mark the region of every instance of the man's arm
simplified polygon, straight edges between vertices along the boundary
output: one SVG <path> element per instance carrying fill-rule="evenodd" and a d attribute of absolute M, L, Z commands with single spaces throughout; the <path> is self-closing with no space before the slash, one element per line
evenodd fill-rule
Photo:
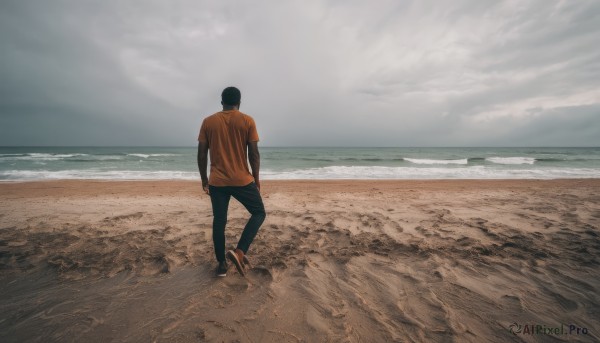
<path fill-rule="evenodd" d="M 208 182 L 207 172 L 208 156 L 208 151 L 209 147 L 207 142 L 199 142 L 198 147 L 197 158 L 197 162 L 202 182 L 202 186 L 205 192 L 209 195 Z"/>
<path fill-rule="evenodd" d="M 254 141 L 255 142 L 248 142 L 247 147 L 248 145 L 248 156 L 250 165 L 255 182 L 258 189 L 260 192 L 259 168 L 260 170 L 260 156 L 258 148 L 258 142 Z"/>

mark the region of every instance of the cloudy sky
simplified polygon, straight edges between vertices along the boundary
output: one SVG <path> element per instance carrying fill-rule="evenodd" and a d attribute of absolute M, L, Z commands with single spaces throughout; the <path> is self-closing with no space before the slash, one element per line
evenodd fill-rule
<path fill-rule="evenodd" d="M 231 84 L 242 89 L 242 111 L 256 118 L 262 146 L 600 146 L 600 1 L 567 0 L 511 1 L 462 0 L 452 1 L 351 0 L 311 1 L 123 1 L 1 0 L 0 11 L 0 145 L 171 145 L 194 146 L 202 118 L 220 109 L 220 91 Z"/>

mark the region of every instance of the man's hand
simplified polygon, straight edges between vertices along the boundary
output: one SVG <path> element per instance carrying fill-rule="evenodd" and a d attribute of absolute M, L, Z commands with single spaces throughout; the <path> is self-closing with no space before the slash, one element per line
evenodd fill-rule
<path fill-rule="evenodd" d="M 261 185 L 260 187 L 260 182 L 259 180 L 255 180 L 255 183 L 257 188 L 260 194 L 260 189 Z"/>
<path fill-rule="evenodd" d="M 208 183 L 208 180 L 202 180 L 202 187 L 204 191 L 207 195 L 211 195 L 210 194 Z"/>

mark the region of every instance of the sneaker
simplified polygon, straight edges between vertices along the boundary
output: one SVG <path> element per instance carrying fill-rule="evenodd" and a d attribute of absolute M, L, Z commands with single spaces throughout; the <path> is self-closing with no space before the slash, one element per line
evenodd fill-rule
<path fill-rule="evenodd" d="M 225 277 L 228 269 L 228 266 L 226 261 L 222 261 L 220 262 L 219 263 L 216 271 L 216 275 L 219 277 Z"/>
<path fill-rule="evenodd" d="M 243 254 L 240 259 L 240 257 L 237 253 L 237 248 L 236 251 L 230 250 L 227 252 L 226 256 L 235 266 L 238 272 L 239 273 L 243 276 L 245 276 L 245 273 L 243 263 Z"/>

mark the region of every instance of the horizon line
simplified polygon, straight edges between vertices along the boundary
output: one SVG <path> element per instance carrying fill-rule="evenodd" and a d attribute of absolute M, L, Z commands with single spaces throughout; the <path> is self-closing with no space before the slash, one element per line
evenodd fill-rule
<path fill-rule="evenodd" d="M 431 145 L 415 146 L 350 146 L 328 145 L 323 145 L 309 146 L 303 145 L 291 146 L 277 146 L 259 146 L 262 148 L 346 148 L 350 149 L 355 148 L 426 148 L 600 148 L 600 146 L 578 146 L 574 145 L 558 146 L 545 146 L 541 145 L 521 146 L 496 146 L 492 145 L 472 146 L 435 146 Z M 0 148 L 197 148 L 193 145 L 115 145 L 0 145 Z"/>

